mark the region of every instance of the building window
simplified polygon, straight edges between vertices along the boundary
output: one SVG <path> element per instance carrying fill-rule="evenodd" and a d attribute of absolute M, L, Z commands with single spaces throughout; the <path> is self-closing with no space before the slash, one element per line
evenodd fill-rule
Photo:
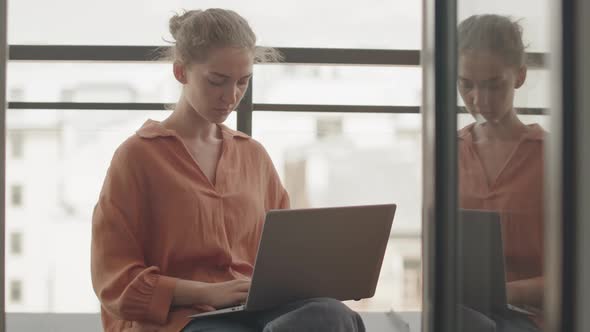
<path fill-rule="evenodd" d="M 12 185 L 11 190 L 11 205 L 15 207 L 19 207 L 22 206 L 23 202 L 23 189 L 21 185 Z"/>
<path fill-rule="evenodd" d="M 9 141 L 10 149 L 11 147 L 10 156 L 14 159 L 20 159 L 23 157 L 24 153 L 24 137 L 23 132 L 19 131 L 12 131 L 9 136 L 10 140 Z"/>
<path fill-rule="evenodd" d="M 11 233 L 10 238 L 10 253 L 13 255 L 18 255 L 22 254 L 23 248 L 23 234 L 19 232 L 14 232 L 16 233 Z"/>
<path fill-rule="evenodd" d="M 9 295 L 10 301 L 13 304 L 20 304 L 22 301 L 22 281 L 18 280 L 12 280 L 10 283 L 10 291 Z"/>
<path fill-rule="evenodd" d="M 406 300 L 408 306 L 413 308 L 417 308 L 420 306 L 421 298 L 421 289 L 422 285 L 421 274 L 421 264 L 420 259 L 416 258 L 406 258 L 404 261 L 404 297 Z"/>
<path fill-rule="evenodd" d="M 330 137 L 339 136 L 343 135 L 343 119 L 339 117 L 321 117 L 316 120 L 316 138 L 319 139 Z"/>
<path fill-rule="evenodd" d="M 13 87 L 8 89 L 8 101 L 24 101 L 24 89 L 20 87 Z"/>

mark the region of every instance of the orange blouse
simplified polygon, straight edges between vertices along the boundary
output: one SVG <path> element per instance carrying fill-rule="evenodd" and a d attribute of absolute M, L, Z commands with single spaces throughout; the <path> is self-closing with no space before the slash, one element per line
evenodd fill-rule
<path fill-rule="evenodd" d="M 544 204 L 543 190 L 544 168 L 544 141 L 545 131 L 538 125 L 529 125 L 529 131 L 521 139 L 513 152 L 501 170 L 496 179 L 489 183 L 486 176 L 483 165 L 475 149 L 472 135 L 473 123 L 459 131 L 458 149 L 459 163 L 459 202 L 461 208 L 499 211 L 501 219 L 507 281 L 515 281 L 543 276 L 543 241 L 544 233 L 543 226 Z"/>
<path fill-rule="evenodd" d="M 216 171 L 216 184 L 212 185 L 189 153 L 186 147 L 176 133 L 163 127 L 159 122 L 148 120 L 138 132 L 123 143 L 115 152 L 93 215 L 92 230 L 91 266 L 93 287 L 102 305 L 101 311 L 104 330 L 112 331 L 180 331 L 189 321 L 187 316 L 198 312 L 197 307 L 171 307 L 173 293 L 178 279 L 196 280 L 206 282 L 221 282 L 251 275 L 265 215 L 268 210 L 289 208 L 289 199 L 269 156 L 261 144 L 244 134 L 220 125 L 223 139 L 221 156 Z"/>

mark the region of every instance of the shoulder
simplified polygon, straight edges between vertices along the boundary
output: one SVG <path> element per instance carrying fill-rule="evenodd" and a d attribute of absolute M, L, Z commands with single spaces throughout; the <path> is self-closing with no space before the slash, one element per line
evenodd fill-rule
<path fill-rule="evenodd" d="M 119 159 L 128 160 L 136 160 L 139 158 L 143 158 L 144 155 L 146 155 L 148 148 L 148 144 L 145 139 L 142 138 L 136 134 L 134 134 L 123 141 L 115 151 L 114 157 Z"/>
<path fill-rule="evenodd" d="M 527 125 L 528 130 L 526 138 L 528 140 L 534 141 L 538 142 L 542 144 L 549 133 L 543 128 L 538 124 L 534 123 L 536 124 L 531 124 Z"/>
<path fill-rule="evenodd" d="M 268 153 L 264 147 L 260 142 L 248 135 L 240 131 L 235 130 L 231 129 L 224 125 L 220 125 L 223 134 L 225 139 L 231 139 L 235 146 L 239 149 L 241 153 L 248 154 L 259 157 L 268 157 Z"/>
<path fill-rule="evenodd" d="M 473 142 L 473 134 L 472 134 L 475 123 L 473 123 L 464 127 L 457 132 L 457 143 L 460 148 L 466 147 Z"/>
<path fill-rule="evenodd" d="M 138 161 L 143 162 L 158 155 L 157 150 L 162 148 L 162 138 L 168 138 L 174 136 L 175 133 L 163 127 L 160 122 L 152 120 L 147 120 L 134 134 L 129 137 L 119 146 L 115 152 L 115 158 L 119 158 L 131 161 Z"/>
<path fill-rule="evenodd" d="M 457 134 L 460 141 L 463 140 L 468 140 L 472 139 L 472 132 L 473 128 L 475 125 L 475 123 L 472 123 L 458 130 Z"/>
<path fill-rule="evenodd" d="M 154 144 L 153 140 L 146 140 L 135 133 L 122 142 L 116 149 L 113 155 L 110 166 L 111 172 L 135 173 L 135 177 L 142 173 L 146 165 L 150 164 L 154 157 L 159 155 L 158 148 L 158 144 Z"/>

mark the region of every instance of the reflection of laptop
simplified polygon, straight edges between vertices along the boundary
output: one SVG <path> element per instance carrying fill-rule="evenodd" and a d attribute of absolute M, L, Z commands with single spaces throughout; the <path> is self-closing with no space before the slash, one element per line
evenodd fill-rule
<path fill-rule="evenodd" d="M 319 297 L 328 297 L 340 300 L 360 300 L 374 295 L 396 207 L 393 203 L 386 205 L 356 206 L 291 210 L 274 210 L 267 213 L 256 260 L 248 297 L 245 305 L 194 315 L 189 317 L 200 317 L 230 313 L 238 311 L 256 311 L 270 308 L 300 300 Z"/>
<path fill-rule="evenodd" d="M 507 303 L 505 269 L 500 216 L 497 212 L 473 210 L 460 210 L 459 234 L 460 238 L 459 259 L 459 266 L 461 270 L 459 274 L 462 294 L 462 303 L 466 306 L 485 314 L 505 312 L 507 310 L 515 311 L 530 315 L 535 315 L 529 311 L 516 307 Z"/>

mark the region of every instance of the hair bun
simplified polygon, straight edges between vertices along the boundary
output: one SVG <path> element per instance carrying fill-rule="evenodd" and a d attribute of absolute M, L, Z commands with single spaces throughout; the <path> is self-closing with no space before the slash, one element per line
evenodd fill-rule
<path fill-rule="evenodd" d="M 201 12 L 201 10 L 192 10 L 190 11 L 185 11 L 182 13 L 178 14 L 178 13 L 171 17 L 169 21 L 169 29 L 170 33 L 175 40 L 178 40 L 178 33 L 182 27 L 189 17 L 198 12 Z"/>

